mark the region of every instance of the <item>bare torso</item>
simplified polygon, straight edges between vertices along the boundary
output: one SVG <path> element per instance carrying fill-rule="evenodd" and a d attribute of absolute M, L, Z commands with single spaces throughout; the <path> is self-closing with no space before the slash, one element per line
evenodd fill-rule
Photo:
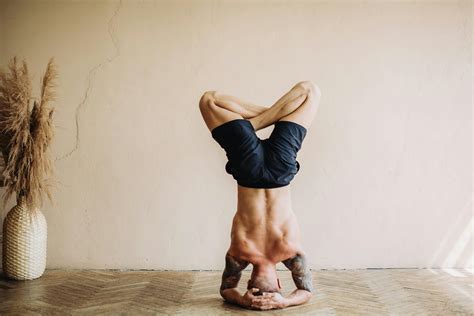
<path fill-rule="evenodd" d="M 234 217 L 231 232 L 231 243 L 228 253 L 235 257 L 253 264 L 254 265 L 260 265 L 275 264 L 302 252 L 300 238 L 300 233 L 297 221 L 292 209 L 290 185 L 284 187 L 269 189 L 256 189 L 238 186 L 238 200 L 237 211 Z"/>
<path fill-rule="evenodd" d="M 290 185 L 268 189 L 255 189 L 238 185 L 238 204 L 231 231 L 231 244 L 225 256 L 225 267 L 219 292 L 227 302 L 251 309 L 265 310 L 303 304 L 310 299 L 314 290 L 312 284 L 312 275 L 304 253 L 301 248 L 300 233 L 296 218 L 292 209 Z M 321 93 L 316 85 L 310 81 L 300 81 L 296 85 L 269 108 L 256 105 L 217 91 L 205 91 L 199 102 L 199 107 L 204 120 L 211 133 L 218 127 L 232 120 L 247 119 L 256 131 L 281 121 L 288 121 L 301 125 L 306 131 L 310 126 L 317 110 Z M 284 298 L 280 293 L 281 286 L 274 266 L 281 261 L 291 272 L 296 289 Z M 237 288 L 243 271 L 249 264 L 253 264 L 252 275 L 247 285 L 247 292 L 241 295 Z M 223 138 L 215 137 L 221 146 L 229 153 L 227 143 Z M 294 138 L 300 145 L 305 135 L 300 129 L 299 137 Z M 241 135 L 230 135 L 232 142 L 238 142 Z M 291 152 L 296 155 L 295 145 Z"/>

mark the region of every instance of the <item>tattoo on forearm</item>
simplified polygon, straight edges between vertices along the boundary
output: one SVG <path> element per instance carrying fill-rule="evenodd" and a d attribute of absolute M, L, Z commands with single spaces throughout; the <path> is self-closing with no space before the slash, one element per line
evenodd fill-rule
<path fill-rule="evenodd" d="M 292 272 L 292 277 L 297 288 L 311 292 L 314 292 L 312 281 L 312 275 L 308 265 L 304 256 L 300 255 L 296 255 L 296 256 L 283 261 L 282 261 L 285 266 Z"/>
<path fill-rule="evenodd" d="M 225 264 L 225 269 L 222 276 L 222 281 L 220 291 L 223 291 L 224 289 L 233 288 L 237 287 L 239 281 L 241 277 L 241 271 L 245 269 L 249 264 L 249 262 L 243 261 L 231 256 L 227 254 L 225 258 L 226 266 Z"/>

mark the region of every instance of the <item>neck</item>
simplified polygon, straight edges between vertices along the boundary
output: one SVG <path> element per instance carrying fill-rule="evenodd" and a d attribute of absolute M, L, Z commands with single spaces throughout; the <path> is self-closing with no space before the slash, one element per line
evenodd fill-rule
<path fill-rule="evenodd" d="M 252 275 L 256 277 L 259 276 L 264 276 L 270 274 L 275 274 L 276 272 L 275 266 L 273 263 L 265 262 L 261 262 L 263 263 L 255 264 L 252 271 Z"/>

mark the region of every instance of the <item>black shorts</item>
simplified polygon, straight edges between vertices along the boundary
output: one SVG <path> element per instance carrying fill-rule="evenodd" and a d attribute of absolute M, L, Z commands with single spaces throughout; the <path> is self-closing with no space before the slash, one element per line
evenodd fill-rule
<path fill-rule="evenodd" d="M 288 121 L 277 121 L 269 138 L 263 140 L 259 138 L 250 122 L 246 119 L 235 119 L 215 127 L 211 132 L 212 136 L 225 151 L 228 161 L 225 166 L 226 172 L 232 175 L 239 185 L 254 188 L 274 188 L 288 185 L 300 169 L 300 165 L 296 158 L 307 132 L 306 128 L 294 122 Z"/>

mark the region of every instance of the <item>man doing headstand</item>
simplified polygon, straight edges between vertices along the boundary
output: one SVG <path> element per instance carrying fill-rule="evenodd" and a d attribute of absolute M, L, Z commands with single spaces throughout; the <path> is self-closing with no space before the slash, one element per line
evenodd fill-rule
<path fill-rule="evenodd" d="M 226 301 L 246 308 L 265 310 L 303 304 L 311 298 L 313 290 L 312 277 L 305 254 L 301 246 L 299 226 L 292 209 L 290 183 L 300 168 L 300 163 L 295 159 L 317 111 L 321 94 L 319 89 L 312 81 L 301 81 L 294 86 L 273 105 L 269 108 L 250 103 L 233 96 L 216 91 L 207 91 L 201 97 L 199 105 L 202 116 L 212 136 L 225 151 L 228 159 L 225 169 L 237 182 L 238 203 L 231 230 L 231 243 L 225 257 L 225 269 L 223 273 L 220 293 Z M 296 288 L 290 295 L 284 297 L 280 294 L 281 286 L 274 266 L 280 261 L 291 271 Z M 247 287 L 248 291 L 243 295 L 236 289 L 242 272 L 250 263 L 254 266 Z M 255 132 L 273 124 L 274 128 L 269 138 L 261 140 Z"/>

